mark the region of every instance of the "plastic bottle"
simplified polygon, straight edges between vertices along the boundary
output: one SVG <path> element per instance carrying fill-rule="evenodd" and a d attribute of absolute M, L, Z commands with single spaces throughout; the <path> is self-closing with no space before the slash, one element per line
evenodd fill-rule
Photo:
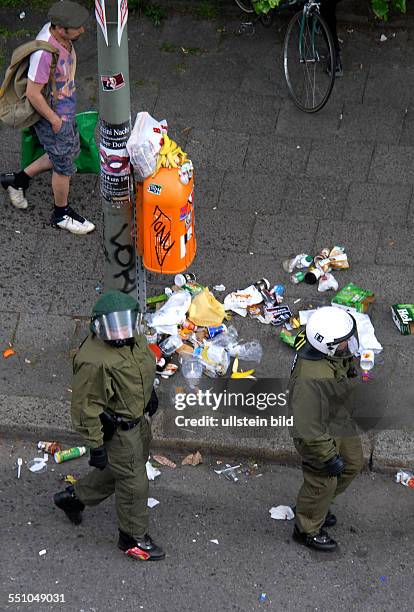
<path fill-rule="evenodd" d="M 291 276 L 291 281 L 293 284 L 297 284 L 303 281 L 305 277 L 305 274 L 302 272 L 297 272 Z"/>
<path fill-rule="evenodd" d="M 296 267 L 299 269 L 309 268 L 313 262 L 313 257 L 305 254 L 301 254 L 299 261 L 297 262 Z"/>
<path fill-rule="evenodd" d="M 73 459 L 78 458 L 86 454 L 87 449 L 84 445 L 80 447 L 75 447 L 61 451 L 56 452 L 54 455 L 54 459 L 56 463 L 61 463 Z"/>

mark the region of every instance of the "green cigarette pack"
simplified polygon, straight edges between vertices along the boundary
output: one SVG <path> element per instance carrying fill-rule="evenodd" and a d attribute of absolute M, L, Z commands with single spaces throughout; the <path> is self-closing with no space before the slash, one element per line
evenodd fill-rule
<path fill-rule="evenodd" d="M 414 304 L 396 304 L 391 307 L 391 309 L 393 320 L 402 335 L 409 335 L 414 334 Z"/>
<path fill-rule="evenodd" d="M 367 313 L 371 304 L 375 300 L 375 296 L 373 292 L 364 289 L 352 283 L 349 283 L 339 291 L 332 300 L 332 305 L 339 306 L 345 309 L 353 310 L 360 313 Z"/>

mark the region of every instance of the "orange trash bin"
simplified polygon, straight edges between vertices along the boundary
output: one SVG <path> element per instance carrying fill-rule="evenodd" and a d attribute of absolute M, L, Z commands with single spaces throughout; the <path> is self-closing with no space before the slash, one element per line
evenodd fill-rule
<path fill-rule="evenodd" d="M 137 252 L 141 255 L 144 267 L 152 272 L 166 274 L 174 274 L 185 271 L 193 262 L 196 252 L 196 243 L 194 227 L 193 177 L 188 184 L 183 184 L 180 179 L 178 169 L 172 168 L 161 168 L 155 177 L 148 177 L 141 183 L 137 183 L 136 202 Z"/>

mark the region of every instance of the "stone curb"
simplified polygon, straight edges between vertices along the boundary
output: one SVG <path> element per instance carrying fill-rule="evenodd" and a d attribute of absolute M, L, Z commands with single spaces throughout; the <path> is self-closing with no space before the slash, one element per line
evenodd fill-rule
<path fill-rule="evenodd" d="M 172 436 L 167 433 L 166 411 L 161 411 L 153 420 L 153 444 L 157 447 L 179 452 L 200 450 L 207 454 L 246 457 L 270 461 L 282 464 L 299 465 L 299 459 L 286 429 L 280 430 L 271 441 L 257 438 L 237 438 L 229 433 L 217 439 L 211 439 L 211 433 L 209 429 L 209 439 L 195 436 L 187 436 L 185 432 L 180 432 L 182 436 Z M 71 430 L 69 418 L 69 402 L 32 397 L 10 396 L 0 395 L 0 411 L 1 433 L 6 437 L 19 437 L 31 440 L 58 440 L 73 445 L 81 443 L 79 436 Z M 365 469 L 377 472 L 391 472 L 400 467 L 409 469 L 414 467 L 414 434 L 410 432 L 388 430 L 374 434 L 363 436 L 363 442 Z M 32 423 L 34 414 L 37 422 Z M 19 422 L 15 422 L 18 415 Z"/>

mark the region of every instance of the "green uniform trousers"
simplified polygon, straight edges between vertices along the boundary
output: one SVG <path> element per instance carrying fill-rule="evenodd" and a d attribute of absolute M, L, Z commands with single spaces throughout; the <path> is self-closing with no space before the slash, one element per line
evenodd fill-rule
<path fill-rule="evenodd" d="M 143 416 L 140 423 L 132 429 L 124 431 L 119 428 L 115 431 L 113 438 L 105 443 L 108 454 L 108 465 L 102 470 L 95 468 L 88 474 L 75 483 L 75 492 L 80 501 L 87 506 L 95 506 L 115 492 L 116 509 L 119 529 L 133 537 L 139 539 L 148 532 L 148 510 L 147 506 L 148 492 L 148 480 L 146 470 L 146 463 L 148 459 L 150 442 L 152 438 L 150 422 Z"/>
<path fill-rule="evenodd" d="M 361 440 L 359 437 L 336 438 L 335 442 L 339 453 L 344 460 L 346 467 L 339 477 L 332 477 L 328 476 L 322 464 L 313 458 L 309 452 L 304 439 L 294 439 L 295 447 L 301 455 L 304 462 L 303 469 L 303 475 L 304 481 L 297 498 L 296 509 L 296 523 L 300 531 L 312 535 L 318 533 L 324 522 L 328 511 L 333 500 L 346 489 L 362 469 L 363 465 L 363 456 Z"/>

